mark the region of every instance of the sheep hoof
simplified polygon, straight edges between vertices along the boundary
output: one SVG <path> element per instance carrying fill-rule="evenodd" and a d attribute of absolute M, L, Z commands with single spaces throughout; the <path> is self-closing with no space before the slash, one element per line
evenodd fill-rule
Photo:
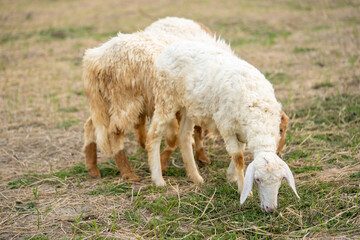
<path fill-rule="evenodd" d="M 131 172 L 132 173 L 127 173 L 122 176 L 122 177 L 124 180 L 128 180 L 132 182 L 140 182 L 140 179 L 135 173 Z"/>
<path fill-rule="evenodd" d="M 142 149 L 142 150 L 146 150 L 146 146 L 145 142 L 141 141 L 140 144 L 140 145 Z"/>
<path fill-rule="evenodd" d="M 211 161 L 210 160 L 206 155 L 205 152 L 203 148 L 201 148 L 201 149 L 195 152 L 195 158 L 198 163 L 200 166 L 204 166 L 210 164 Z"/>
<path fill-rule="evenodd" d="M 166 186 L 166 182 L 162 179 L 156 179 L 158 180 L 153 180 L 153 181 L 157 187 L 165 187 Z"/>
<path fill-rule="evenodd" d="M 235 174 L 233 173 L 227 173 L 227 180 L 231 183 L 233 183 L 237 181 L 237 178 Z"/>
<path fill-rule="evenodd" d="M 88 169 L 89 174 L 91 178 L 97 179 L 101 179 L 101 175 L 99 169 L 97 168 L 93 168 L 95 169 Z"/>
<path fill-rule="evenodd" d="M 199 185 L 204 183 L 204 179 L 200 176 L 192 179 L 195 184 Z"/>

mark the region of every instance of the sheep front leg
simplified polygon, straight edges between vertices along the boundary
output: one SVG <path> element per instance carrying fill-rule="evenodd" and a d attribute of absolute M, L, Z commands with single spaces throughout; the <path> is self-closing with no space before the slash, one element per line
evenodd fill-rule
<path fill-rule="evenodd" d="M 184 110 L 181 121 L 180 125 L 179 134 L 179 145 L 182 156 L 188 176 L 195 184 L 199 184 L 204 182 L 203 178 L 201 177 L 199 173 L 194 159 L 192 145 L 192 134 L 194 126 L 194 125 L 190 119 L 186 116 L 186 110 Z"/>
<path fill-rule="evenodd" d="M 240 151 L 240 152 L 233 154 L 232 155 L 232 161 L 234 164 L 236 169 L 236 173 L 238 188 L 238 193 L 239 191 L 240 195 L 243 189 L 244 181 L 244 156 L 243 151 Z"/>
<path fill-rule="evenodd" d="M 154 182 L 156 186 L 161 187 L 165 186 L 166 184 L 162 176 L 162 172 L 160 158 L 160 150 L 161 140 L 165 130 L 171 121 L 175 117 L 175 113 L 167 117 L 158 113 L 155 111 L 150 127 L 149 131 L 147 136 L 146 147 L 148 151 L 148 159 L 151 172 L 152 181 Z"/>
<path fill-rule="evenodd" d="M 84 134 L 85 144 L 84 148 L 85 158 L 85 164 L 90 176 L 93 178 L 101 178 L 101 175 L 99 170 L 97 166 L 97 159 L 95 131 L 93 123 L 91 117 L 89 117 L 84 126 Z"/>
<path fill-rule="evenodd" d="M 243 189 L 244 183 L 244 155 L 243 153 L 245 148 L 245 144 L 241 142 L 239 142 L 237 136 L 235 135 L 230 135 L 223 134 L 224 140 L 225 141 L 227 150 L 232 157 L 232 161 L 227 171 L 227 176 L 229 181 L 232 182 L 232 181 L 234 177 L 234 173 L 235 171 L 238 187 L 238 192 L 241 193 Z"/>

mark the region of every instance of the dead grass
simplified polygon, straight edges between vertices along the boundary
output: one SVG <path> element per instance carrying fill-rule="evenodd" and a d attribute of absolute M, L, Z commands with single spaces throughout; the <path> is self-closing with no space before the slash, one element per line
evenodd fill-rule
<path fill-rule="evenodd" d="M 219 1 L 114 1 L 10 1 L 2 0 L 0 11 L 0 204 L 0 239 L 137 239 L 164 238 L 263 239 L 267 238 L 358 239 L 360 226 L 359 210 L 360 122 L 360 27 L 359 2 L 350 0 L 318 1 L 237 1 L 233 0 Z M 128 138 L 127 149 L 134 170 L 142 179 L 141 183 L 129 184 L 122 181 L 114 163 L 100 155 L 102 180 L 90 180 L 83 166 L 82 141 L 82 126 L 88 115 L 81 77 L 81 59 L 85 49 L 96 46 L 118 32 L 133 32 L 164 16 L 182 16 L 202 22 L 230 42 L 237 54 L 257 67 L 274 83 L 277 96 L 291 120 L 284 157 L 294 171 L 301 200 L 297 202 L 287 187 L 281 187 L 279 212 L 271 216 L 263 214 L 258 207 L 257 198 L 251 199 L 240 208 L 235 186 L 226 183 L 225 172 L 229 159 L 221 140 L 207 139 L 206 146 L 213 164 L 200 170 L 206 181 L 205 186 L 195 187 L 187 180 L 185 171 L 172 165 L 165 178 L 169 184 L 164 190 L 152 187 L 145 153 L 138 150 L 131 134 Z M 171 160 L 177 165 L 182 165 L 181 157 L 177 152 Z M 252 157 L 246 154 L 247 163 Z"/>

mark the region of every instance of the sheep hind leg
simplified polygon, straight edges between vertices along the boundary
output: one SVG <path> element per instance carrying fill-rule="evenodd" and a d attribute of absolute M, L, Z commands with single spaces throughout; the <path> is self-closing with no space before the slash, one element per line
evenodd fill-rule
<path fill-rule="evenodd" d="M 202 135 L 202 128 L 199 126 L 195 126 L 194 128 L 194 132 L 193 137 L 194 135 L 195 149 L 195 158 L 200 165 L 203 166 L 210 164 L 210 159 L 206 156 L 205 151 L 203 146 Z"/>
<path fill-rule="evenodd" d="M 97 160 L 96 143 L 93 142 L 85 146 L 84 153 L 85 151 L 85 164 L 90 176 L 93 178 L 101 178 L 101 175 L 99 170 L 97 166 Z"/>
<path fill-rule="evenodd" d="M 175 150 L 177 146 L 177 137 L 179 125 L 178 127 L 178 121 L 174 118 L 168 126 L 165 132 L 166 146 L 166 148 L 161 152 L 160 156 L 162 173 L 165 173 L 167 169 L 167 164 L 169 159 L 171 155 Z"/>
<path fill-rule="evenodd" d="M 186 117 L 186 112 L 182 116 L 179 132 L 179 145 L 184 163 L 186 168 L 187 174 L 192 181 L 196 184 L 200 184 L 204 182 L 203 178 L 201 177 L 199 173 L 195 162 L 193 153 L 192 148 L 192 134 L 194 126 L 194 125 L 190 119 Z"/>
<path fill-rule="evenodd" d="M 142 148 L 145 149 L 146 139 L 146 116 L 147 115 L 143 114 L 139 116 L 138 122 L 134 127 L 134 134 L 136 139 Z"/>
<path fill-rule="evenodd" d="M 84 134 L 85 144 L 84 148 L 85 158 L 85 164 L 90 176 L 93 178 L 101 178 L 101 175 L 99 170 L 97 166 L 97 154 L 96 145 L 95 130 L 91 117 L 89 117 L 84 126 Z"/>
<path fill-rule="evenodd" d="M 130 164 L 126 156 L 125 149 L 121 150 L 115 155 L 115 162 L 118 168 L 119 169 L 123 179 L 125 180 L 129 180 L 133 182 L 139 182 L 140 180 L 138 176 L 134 173 L 133 173 L 131 169 Z"/>
<path fill-rule="evenodd" d="M 116 147 L 120 148 L 117 152 L 114 157 L 117 168 L 120 170 L 121 175 L 124 180 L 128 180 L 134 182 L 139 182 L 140 180 L 138 176 L 131 170 L 131 167 L 128 159 L 125 152 L 123 138 L 124 140 L 124 135 L 122 132 L 112 133 L 111 138 L 111 144 L 114 151 L 115 146 Z"/>

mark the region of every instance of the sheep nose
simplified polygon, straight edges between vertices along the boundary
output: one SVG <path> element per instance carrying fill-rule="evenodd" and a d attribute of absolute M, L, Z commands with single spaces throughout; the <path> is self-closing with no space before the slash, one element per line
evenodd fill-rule
<path fill-rule="evenodd" d="M 266 212 L 271 214 L 274 213 L 275 209 L 273 208 L 271 208 L 267 206 L 266 205 L 265 210 Z"/>

